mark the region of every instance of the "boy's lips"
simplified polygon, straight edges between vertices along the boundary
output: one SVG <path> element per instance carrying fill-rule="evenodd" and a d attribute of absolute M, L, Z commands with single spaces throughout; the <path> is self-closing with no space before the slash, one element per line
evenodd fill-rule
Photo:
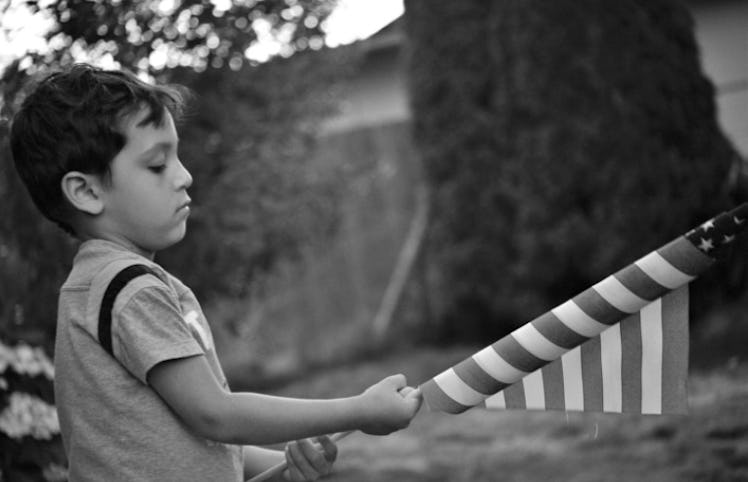
<path fill-rule="evenodd" d="M 180 207 L 177 208 L 177 212 L 180 212 L 184 210 L 189 211 L 190 209 L 191 199 L 188 199 L 188 200 L 178 206 Z"/>

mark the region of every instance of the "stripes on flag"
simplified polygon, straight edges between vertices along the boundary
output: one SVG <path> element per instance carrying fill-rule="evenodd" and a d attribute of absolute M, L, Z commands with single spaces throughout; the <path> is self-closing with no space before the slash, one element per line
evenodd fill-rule
<path fill-rule="evenodd" d="M 584 408 L 584 394 L 582 372 L 582 367 L 581 348 L 576 348 L 568 353 L 566 356 L 561 359 L 563 381 L 564 385 L 564 402 L 563 409 L 570 411 L 582 411 Z"/>
<path fill-rule="evenodd" d="M 670 296 L 662 297 L 662 317 L 666 320 L 686 320 L 682 323 L 663 322 L 663 347 L 664 345 L 662 364 L 663 370 L 662 387 L 662 413 L 684 413 L 687 409 L 686 403 L 687 395 L 688 358 L 687 353 L 681 353 L 677 350 L 667 349 L 671 347 L 688 347 L 689 339 L 688 308 L 688 290 L 684 288 L 676 291 Z"/>
<path fill-rule="evenodd" d="M 660 321 L 662 312 L 662 304 L 660 300 L 656 300 L 650 305 L 641 311 L 641 322 L 642 338 L 646 340 L 642 345 L 641 371 L 642 375 L 642 385 L 641 408 L 643 413 L 661 413 L 662 383 L 662 325 Z"/>
<path fill-rule="evenodd" d="M 420 386 L 424 397 L 431 410 L 459 413 L 479 404 L 494 408 L 522 408 L 651 413 L 676 413 L 685 411 L 688 340 L 688 306 L 687 283 L 711 266 L 717 256 L 748 224 L 748 202 L 728 212 L 723 213 L 633 263 L 439 375 Z"/>
<path fill-rule="evenodd" d="M 693 277 L 686 274 L 678 270 L 670 264 L 657 252 L 653 252 L 636 262 L 635 264 L 640 268 L 655 282 L 669 289 L 673 289 L 690 281 Z"/>
<path fill-rule="evenodd" d="M 483 402 L 490 396 L 504 390 L 500 397 L 486 402 L 487 406 L 504 405 L 509 408 L 557 408 L 566 410 L 627 411 L 658 413 L 661 409 L 663 374 L 661 332 L 661 296 L 693 279 L 698 272 L 711 265 L 713 260 L 694 247 L 686 238 L 681 237 L 657 251 L 651 253 L 527 324 L 423 385 L 424 396 L 432 409 L 458 413 Z M 637 338 L 625 324 L 638 323 L 642 336 Z M 682 353 L 678 361 L 670 367 L 677 370 L 686 361 Z M 687 354 L 687 340 L 679 339 L 681 352 Z M 673 411 L 681 411 L 684 407 L 674 404 Z M 631 380 L 615 374 L 632 375 Z M 631 355 L 641 361 L 630 360 Z M 627 322 L 618 325 L 625 317 Z"/>
<path fill-rule="evenodd" d="M 566 352 L 561 358 L 526 376 L 521 381 L 485 399 L 485 407 L 495 409 L 524 409 L 656 414 L 665 413 L 684 413 L 686 409 L 686 386 L 678 380 L 684 380 L 687 372 L 687 302 L 687 286 L 681 288 L 648 305 L 638 313 L 609 328 L 582 346 Z"/>
<path fill-rule="evenodd" d="M 602 378 L 603 412 L 622 412 L 622 363 L 623 349 L 620 328 L 620 324 L 617 324 L 600 334 L 601 368 Z"/>

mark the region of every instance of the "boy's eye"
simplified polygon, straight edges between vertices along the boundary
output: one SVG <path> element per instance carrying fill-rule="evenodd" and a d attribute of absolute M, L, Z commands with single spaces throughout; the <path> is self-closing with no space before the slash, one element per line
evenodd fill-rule
<path fill-rule="evenodd" d="M 165 170 L 165 165 L 157 165 L 153 166 L 149 166 L 148 168 L 151 172 L 158 173 L 156 174 L 163 172 L 164 168 Z"/>

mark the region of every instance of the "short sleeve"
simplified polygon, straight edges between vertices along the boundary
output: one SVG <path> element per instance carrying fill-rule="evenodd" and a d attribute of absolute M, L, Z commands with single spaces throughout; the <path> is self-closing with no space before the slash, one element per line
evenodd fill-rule
<path fill-rule="evenodd" d="M 143 383 L 147 383 L 146 377 L 149 370 L 160 362 L 197 355 L 204 354 L 202 347 L 192 334 L 181 313 L 178 302 L 166 286 L 152 285 L 143 288 L 134 293 L 119 311 L 113 314 L 112 339 L 114 355 L 122 365 Z"/>

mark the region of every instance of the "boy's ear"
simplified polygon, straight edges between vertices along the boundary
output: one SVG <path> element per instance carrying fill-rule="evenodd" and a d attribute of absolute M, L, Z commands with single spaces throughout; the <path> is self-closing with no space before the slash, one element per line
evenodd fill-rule
<path fill-rule="evenodd" d="M 64 195 L 70 204 L 80 211 L 93 215 L 97 215 L 101 213 L 104 207 L 101 196 L 102 189 L 100 180 L 97 176 L 76 171 L 71 171 L 64 175 L 61 182 L 61 188 Z"/>

